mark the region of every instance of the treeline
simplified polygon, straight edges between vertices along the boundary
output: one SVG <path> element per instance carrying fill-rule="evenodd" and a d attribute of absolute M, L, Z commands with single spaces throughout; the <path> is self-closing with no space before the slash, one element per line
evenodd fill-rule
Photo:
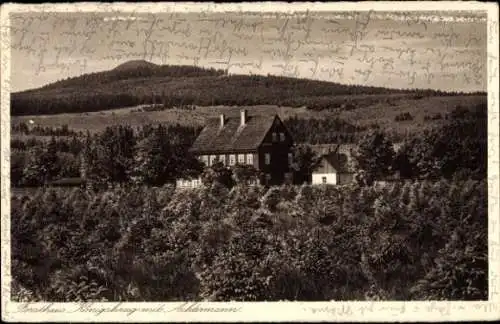
<path fill-rule="evenodd" d="M 200 169 L 198 162 L 189 154 L 188 149 L 201 129 L 197 127 L 193 127 L 178 125 L 163 125 L 146 125 L 135 129 L 129 126 L 118 126 L 106 128 L 103 132 L 95 134 L 88 133 L 82 137 L 53 137 L 49 140 L 39 140 L 32 138 L 27 140 L 11 139 L 11 182 L 13 186 L 37 186 L 46 185 L 62 178 L 81 177 L 86 183 L 94 183 L 98 188 L 107 184 L 139 182 L 152 185 L 172 181 L 178 176 Z"/>
<path fill-rule="evenodd" d="M 301 301 L 388 300 L 486 300 L 488 296 L 487 181 L 440 181 L 397 182 L 384 186 L 289 186 L 266 188 L 239 184 L 229 190 L 215 181 L 207 187 L 177 191 L 173 187 L 153 188 L 136 187 L 115 189 L 94 194 L 80 190 L 41 190 L 30 196 L 13 196 L 11 200 L 12 300 L 25 302 L 156 301 L 264 301 L 297 300 Z"/>
<path fill-rule="evenodd" d="M 295 173 L 294 178 L 298 184 L 310 181 L 310 176 L 320 157 L 308 145 L 320 143 L 345 144 L 355 142 L 357 148 L 352 154 L 350 169 L 356 171 L 357 181 L 361 183 L 393 178 L 408 179 L 471 178 L 482 179 L 486 176 L 487 164 L 487 122 L 486 105 L 481 105 L 470 110 L 459 107 L 446 116 L 446 121 L 442 126 L 419 134 L 403 137 L 399 148 L 395 149 L 393 140 L 383 131 L 377 128 L 368 130 L 346 123 L 339 119 L 304 119 L 293 117 L 284 121 L 297 143 L 306 143 L 294 148 Z M 14 186 L 33 185 L 42 185 L 61 178 L 81 176 L 99 186 L 118 183 L 124 184 L 137 183 L 161 185 L 182 176 L 192 176 L 200 173 L 200 167 L 188 151 L 202 127 L 189 127 L 178 125 L 159 126 L 147 125 L 136 129 L 126 126 L 108 128 L 103 132 L 94 135 L 51 138 L 49 142 L 32 138 L 24 140 L 13 138 L 11 142 L 11 181 Z"/>
<path fill-rule="evenodd" d="M 285 119 L 283 122 L 292 135 L 296 143 L 318 144 L 339 143 L 355 143 L 359 138 L 360 133 L 366 131 L 368 127 L 363 127 L 351 124 L 339 118 L 327 118 L 323 119 L 307 118 L 300 118 L 296 116 Z"/>
<path fill-rule="evenodd" d="M 111 184 L 117 184 L 138 183 L 152 185 L 159 185 L 174 181 L 177 177 L 186 177 L 199 174 L 202 169 L 202 165 L 188 150 L 201 129 L 179 125 L 166 127 L 162 125 L 154 126 L 149 125 L 142 128 L 136 136 L 130 127 L 107 128 L 103 133 L 87 138 L 83 155 L 83 167 L 82 171 L 86 180 L 98 187 L 105 187 Z"/>
<path fill-rule="evenodd" d="M 452 96 L 458 93 L 446 93 L 435 90 L 399 90 L 376 87 L 345 85 L 329 82 L 276 76 L 242 75 L 226 75 L 226 71 L 189 67 L 161 66 L 138 65 L 138 66 L 90 74 L 57 82 L 41 88 L 11 94 L 11 115 L 57 114 L 62 113 L 79 113 L 139 105 L 159 105 L 165 109 L 173 107 L 226 105 L 230 106 L 271 105 L 298 107 L 320 110 L 333 108 L 354 109 L 357 104 L 387 101 L 386 95 L 393 94 L 407 95 L 413 98 L 421 98 L 431 96 Z M 345 105 L 347 96 L 359 96 Z M 369 95 L 381 95 L 380 98 L 373 98 Z"/>
<path fill-rule="evenodd" d="M 118 81 L 141 78 L 147 78 L 164 77 L 162 78 L 191 77 L 219 76 L 227 74 L 225 70 L 210 68 L 205 68 L 194 66 L 184 66 L 158 65 L 144 61 L 129 61 L 109 71 L 89 73 L 81 76 L 69 78 L 55 82 L 40 88 L 42 89 L 53 89 L 73 87 L 80 87 L 84 88 L 93 87 L 97 85 Z"/>
<path fill-rule="evenodd" d="M 11 124 L 11 134 L 19 134 L 39 136 L 70 136 L 83 135 L 83 132 L 78 132 L 69 129 L 68 125 L 63 125 L 60 127 L 40 126 L 38 125 L 34 126 L 30 126 L 25 122 L 19 122 L 21 123 Z"/>
<path fill-rule="evenodd" d="M 485 178 L 487 171 L 488 145 L 488 126 L 487 107 L 485 103 L 470 110 L 459 106 L 447 116 L 447 122 L 441 127 L 426 131 L 420 136 L 415 136 L 405 139 L 395 159 L 398 163 L 401 176 L 411 178 L 437 178 L 442 177 Z"/>
<path fill-rule="evenodd" d="M 10 146 L 11 150 L 20 151 L 28 151 L 36 147 L 43 147 L 49 145 L 53 147 L 56 152 L 69 153 L 74 155 L 78 155 L 82 151 L 83 147 L 83 142 L 82 137 L 78 136 L 64 137 L 58 137 L 52 136 L 49 141 L 35 137 L 30 137 L 25 139 L 15 138 L 11 138 L 11 144 Z"/>
<path fill-rule="evenodd" d="M 447 121 L 441 127 L 428 130 L 418 136 L 410 136 L 404 139 L 399 149 L 395 150 L 392 142 L 383 131 L 377 130 L 368 134 L 359 141 L 357 148 L 353 153 L 354 168 L 357 172 L 358 181 L 369 183 L 375 180 L 382 180 L 396 176 L 401 179 L 438 179 L 442 178 L 475 179 L 485 179 L 487 172 L 487 147 L 488 143 L 487 124 L 487 107 L 484 103 L 470 110 L 459 106 L 447 116 Z"/>

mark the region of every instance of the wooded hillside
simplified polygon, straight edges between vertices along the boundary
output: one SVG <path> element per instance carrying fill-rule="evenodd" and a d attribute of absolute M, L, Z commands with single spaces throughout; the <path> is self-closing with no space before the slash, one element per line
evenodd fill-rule
<path fill-rule="evenodd" d="M 416 90 L 392 89 L 341 84 L 330 82 L 276 76 L 240 75 L 227 75 L 226 71 L 189 66 L 156 65 L 145 61 L 132 61 L 123 64 L 112 70 L 87 74 L 59 81 L 40 88 L 11 94 L 11 115 L 31 115 L 86 112 L 133 106 L 143 104 L 160 104 L 167 108 L 191 105 L 205 106 L 222 105 L 255 105 L 266 104 L 295 107 L 305 106 L 311 109 L 320 110 L 328 108 L 341 108 L 350 109 L 360 103 L 367 103 L 387 102 L 389 94 L 416 99 L 429 96 L 443 96 L 456 95 L 433 90 Z M 346 100 L 345 96 L 357 96 L 352 100 Z"/>

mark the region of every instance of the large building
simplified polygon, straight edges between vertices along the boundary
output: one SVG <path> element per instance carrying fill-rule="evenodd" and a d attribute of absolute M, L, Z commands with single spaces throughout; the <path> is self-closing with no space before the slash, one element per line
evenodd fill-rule
<path fill-rule="evenodd" d="M 291 136 L 278 115 L 262 116 L 249 116 L 246 110 L 242 110 L 239 117 L 229 117 L 222 114 L 217 118 L 208 119 L 205 126 L 193 144 L 190 150 L 195 155 L 208 167 L 219 161 L 229 167 L 239 164 L 253 165 L 261 174 L 260 183 L 266 185 L 274 185 L 293 182 L 291 166 L 293 157 L 291 149 L 294 143 Z M 199 179 L 188 180 L 180 178 L 177 182 L 178 187 L 193 187 L 200 184 Z"/>

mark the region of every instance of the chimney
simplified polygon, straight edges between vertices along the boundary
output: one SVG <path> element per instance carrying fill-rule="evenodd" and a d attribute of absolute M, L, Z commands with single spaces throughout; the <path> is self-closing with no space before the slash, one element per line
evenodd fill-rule
<path fill-rule="evenodd" d="M 240 114 L 241 118 L 240 117 L 241 124 L 240 122 L 241 126 L 242 126 L 246 124 L 247 120 L 247 111 L 245 110 L 241 110 Z"/>
<path fill-rule="evenodd" d="M 226 115 L 222 114 L 220 116 L 220 127 L 223 128 L 225 124 L 225 116 Z"/>

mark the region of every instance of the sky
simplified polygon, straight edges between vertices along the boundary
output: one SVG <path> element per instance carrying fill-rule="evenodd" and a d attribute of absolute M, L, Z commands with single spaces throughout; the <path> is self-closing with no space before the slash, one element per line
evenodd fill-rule
<path fill-rule="evenodd" d="M 158 13 L 154 14 L 112 13 L 11 13 L 11 90 L 18 91 L 35 88 L 55 81 L 82 74 L 112 69 L 129 60 L 143 59 L 157 64 L 194 65 L 226 69 L 232 74 L 271 74 L 331 81 L 340 83 L 399 88 L 428 88 L 449 91 L 485 91 L 487 87 L 486 77 L 487 47 L 486 13 L 444 12 L 304 12 L 297 14 L 236 12 L 216 13 Z"/>

